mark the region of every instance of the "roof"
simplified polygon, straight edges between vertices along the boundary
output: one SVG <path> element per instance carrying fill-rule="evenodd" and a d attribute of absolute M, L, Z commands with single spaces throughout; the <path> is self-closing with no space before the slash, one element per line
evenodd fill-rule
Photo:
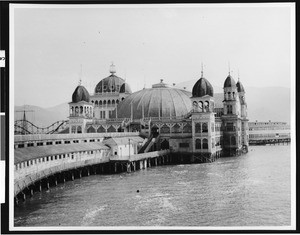
<path fill-rule="evenodd" d="M 234 79 L 233 79 L 231 75 L 228 75 L 224 83 L 224 88 L 231 87 L 235 88 L 236 87 L 236 83 Z"/>
<path fill-rule="evenodd" d="M 121 78 L 113 74 L 111 74 L 111 75 L 103 79 L 96 85 L 95 89 L 95 93 L 110 92 L 119 92 L 121 87 L 125 81 Z"/>
<path fill-rule="evenodd" d="M 238 93 L 239 92 L 245 92 L 244 88 L 241 82 L 239 80 L 236 85 Z"/>
<path fill-rule="evenodd" d="M 90 100 L 90 96 L 88 92 L 84 86 L 79 85 L 79 87 L 78 85 L 72 95 L 72 102 L 75 103 L 82 101 L 89 102 Z"/>
<path fill-rule="evenodd" d="M 130 87 L 127 83 L 123 83 L 121 87 L 120 88 L 120 93 L 127 93 L 131 94 L 132 92 Z"/>
<path fill-rule="evenodd" d="M 134 137 L 129 137 L 111 138 L 104 140 L 103 143 L 104 144 L 111 146 L 121 145 L 125 145 L 129 144 L 129 142 L 133 143 L 131 142 L 140 143 L 144 141 L 145 140 L 141 137 L 137 136 Z"/>
<path fill-rule="evenodd" d="M 154 118 L 163 117 L 170 117 L 181 116 L 185 115 L 192 110 L 191 93 L 187 91 L 176 88 L 164 87 L 158 87 L 156 88 L 150 88 L 141 90 L 134 93 L 125 98 L 117 107 L 117 114 L 118 118 L 131 118 L 131 114 L 133 115 L 133 119 L 140 119 L 144 117 L 156 117 Z"/>
<path fill-rule="evenodd" d="M 103 149 L 109 149 L 108 147 L 101 143 L 76 143 L 72 144 L 66 144 L 58 145 L 44 146 L 30 147 L 22 148 L 18 148 L 14 150 L 14 156 L 15 164 L 25 161 L 39 158 L 49 156 L 68 153 L 83 151 L 87 151 Z"/>
<path fill-rule="evenodd" d="M 193 97 L 202 97 L 206 95 L 213 97 L 213 88 L 209 81 L 206 79 L 202 77 L 194 84 L 192 92 Z"/>

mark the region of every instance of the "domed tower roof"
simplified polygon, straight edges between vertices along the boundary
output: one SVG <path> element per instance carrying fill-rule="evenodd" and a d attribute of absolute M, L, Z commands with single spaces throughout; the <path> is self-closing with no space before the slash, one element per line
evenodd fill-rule
<path fill-rule="evenodd" d="M 232 88 L 236 87 L 236 83 L 234 79 L 232 78 L 230 74 L 229 74 L 226 79 L 224 83 L 224 88 L 228 88 L 232 87 Z"/>
<path fill-rule="evenodd" d="M 245 92 L 244 88 L 241 82 L 239 80 L 236 85 L 238 93 L 239 92 Z"/>
<path fill-rule="evenodd" d="M 115 75 L 116 71 L 114 64 L 113 63 L 110 67 L 110 71 L 111 75 L 103 79 L 96 85 L 95 89 L 95 93 L 110 92 L 120 92 L 120 88 L 123 84 L 125 82 L 124 79 L 121 78 Z"/>
<path fill-rule="evenodd" d="M 73 93 L 72 98 L 72 102 L 75 103 L 82 101 L 89 102 L 90 100 L 90 96 L 88 92 L 84 86 L 79 85 L 78 87 L 77 85 L 77 87 Z"/>
<path fill-rule="evenodd" d="M 120 93 L 127 93 L 131 94 L 132 92 L 130 87 L 127 83 L 123 83 L 121 87 L 120 88 Z"/>
<path fill-rule="evenodd" d="M 151 88 L 141 90 L 132 94 L 125 98 L 117 107 L 118 118 L 130 118 L 132 113 L 134 119 L 139 119 L 145 117 L 162 117 L 170 118 L 170 116 L 181 116 L 187 114 L 192 108 L 192 103 L 190 99 L 191 93 L 180 89 L 179 89 L 163 86 L 159 87 Z"/>
<path fill-rule="evenodd" d="M 213 88 L 209 81 L 206 79 L 202 77 L 194 84 L 192 92 L 193 97 L 202 97 L 206 95 L 213 97 Z"/>

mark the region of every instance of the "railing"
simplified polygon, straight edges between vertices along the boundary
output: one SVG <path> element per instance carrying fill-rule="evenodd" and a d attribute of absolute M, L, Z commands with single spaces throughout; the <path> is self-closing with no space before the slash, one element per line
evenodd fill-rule
<path fill-rule="evenodd" d="M 15 144 L 19 142 L 34 141 L 51 140 L 72 139 L 76 139 L 95 138 L 114 137 L 133 136 L 137 136 L 140 134 L 137 132 L 112 132 L 110 133 L 91 133 L 71 134 L 55 134 L 49 135 L 45 134 L 29 135 L 15 135 L 14 138 Z"/>
<path fill-rule="evenodd" d="M 109 160 L 109 154 L 104 156 L 93 158 L 84 158 L 79 161 L 58 163 L 58 161 L 56 165 L 47 166 L 46 164 L 44 164 L 45 166 L 41 169 L 37 169 L 39 168 L 35 167 L 36 170 L 32 169 L 26 173 L 24 174 L 19 174 L 17 173 L 24 169 L 15 171 L 14 190 L 14 194 L 15 196 L 24 189 L 28 186 L 36 182 L 37 181 L 47 177 L 56 173 L 78 168 L 90 165 L 93 165 L 108 162 Z"/>

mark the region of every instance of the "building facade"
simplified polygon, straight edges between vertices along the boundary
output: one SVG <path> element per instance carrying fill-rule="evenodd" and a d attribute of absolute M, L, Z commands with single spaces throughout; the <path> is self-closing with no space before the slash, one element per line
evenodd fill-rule
<path fill-rule="evenodd" d="M 226 77 L 223 87 L 223 94 L 219 93 L 214 94 L 213 88 L 209 81 L 203 77 L 203 70 L 200 78 L 194 85 L 192 92 L 169 85 L 161 81 L 149 88 L 132 93 L 128 84 L 121 78 L 117 76 L 114 64 L 110 68 L 111 75 L 101 80 L 95 87 L 95 93 L 90 95 L 84 87 L 80 85 L 75 89 L 70 105 L 70 133 L 84 133 L 131 132 L 138 132 L 147 139 L 145 147 L 140 149 L 140 152 L 153 150 L 170 149 L 176 153 L 205 157 L 218 156 L 222 154 L 228 156 L 241 154 L 248 151 L 249 139 L 249 131 L 247 115 L 247 105 L 245 97 L 245 89 L 240 81 L 236 82 L 230 74 Z"/>

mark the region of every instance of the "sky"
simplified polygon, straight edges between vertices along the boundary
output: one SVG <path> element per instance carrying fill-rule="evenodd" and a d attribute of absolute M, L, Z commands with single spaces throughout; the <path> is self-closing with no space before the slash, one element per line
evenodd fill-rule
<path fill-rule="evenodd" d="M 112 62 L 116 65 L 116 75 L 125 79 L 135 92 L 145 87 L 149 88 L 161 79 L 170 84 L 199 79 L 201 75 L 201 63 L 203 63 L 204 77 L 216 86 L 222 87 L 230 69 L 232 75 L 237 82 L 238 75 L 245 88 L 276 86 L 291 87 L 291 62 L 292 31 L 291 4 L 214 4 L 166 5 L 105 5 L 72 7 L 59 5 L 50 8 L 45 5 L 36 6 L 28 5 L 14 8 L 12 28 L 14 36 L 11 44 L 14 50 L 14 89 L 15 105 L 34 105 L 47 108 L 71 101 L 72 94 L 81 79 L 83 84 L 91 94 L 99 81 L 110 75 L 109 68 Z"/>

